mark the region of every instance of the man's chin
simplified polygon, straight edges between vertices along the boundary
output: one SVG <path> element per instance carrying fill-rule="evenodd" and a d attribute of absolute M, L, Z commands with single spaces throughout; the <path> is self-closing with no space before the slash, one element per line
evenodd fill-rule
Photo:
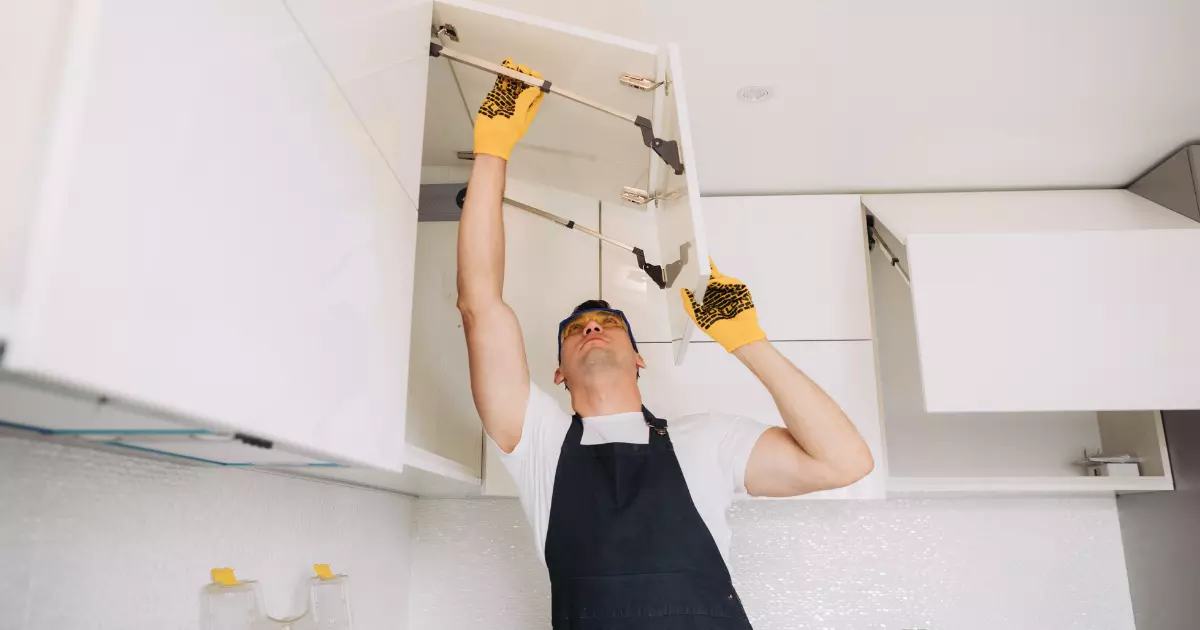
<path fill-rule="evenodd" d="M 580 359 L 580 364 L 587 369 L 592 370 L 611 366 L 614 367 L 618 366 L 617 358 L 614 352 L 603 344 L 597 343 L 588 348 L 583 349 Z"/>
<path fill-rule="evenodd" d="M 580 360 L 585 363 L 596 361 L 606 357 L 611 357 L 612 353 L 610 349 L 606 347 L 601 343 L 595 343 L 581 349 L 581 353 Z"/>

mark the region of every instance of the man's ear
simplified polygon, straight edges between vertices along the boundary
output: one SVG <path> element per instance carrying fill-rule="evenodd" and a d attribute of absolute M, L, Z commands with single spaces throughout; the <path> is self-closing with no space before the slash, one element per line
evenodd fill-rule
<path fill-rule="evenodd" d="M 639 369 L 643 369 L 646 367 L 646 363 L 642 356 L 640 353 L 635 355 L 636 357 L 636 364 Z"/>
<path fill-rule="evenodd" d="M 561 368 L 556 368 L 554 375 L 554 384 L 557 385 L 561 384 L 566 380 L 562 373 Z"/>

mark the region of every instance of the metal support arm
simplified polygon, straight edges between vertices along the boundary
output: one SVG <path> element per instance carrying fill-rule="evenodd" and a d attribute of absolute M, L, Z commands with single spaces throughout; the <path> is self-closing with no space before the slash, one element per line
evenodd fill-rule
<path fill-rule="evenodd" d="M 880 237 L 875 226 L 875 217 L 868 214 L 867 219 L 868 245 L 870 250 L 874 250 L 876 244 L 888 258 L 890 265 L 896 269 L 903 279 L 905 283 L 911 287 L 911 281 L 908 274 L 900 264 L 900 260 Z"/>
<path fill-rule="evenodd" d="M 650 264 L 646 261 L 644 252 L 641 248 L 618 241 L 599 232 L 578 224 L 576 222 L 509 198 L 503 197 L 502 202 L 560 225 L 566 228 L 578 231 L 602 241 L 631 252 L 635 255 L 638 265 L 660 289 L 665 289 L 667 285 L 666 275 L 662 266 Z M 465 201 L 467 188 L 463 188 L 456 197 L 457 204 L 461 209 Z"/>
<path fill-rule="evenodd" d="M 548 93 L 552 93 L 614 117 L 619 118 L 633 124 L 639 128 L 644 144 L 667 163 L 678 176 L 684 173 L 677 141 L 666 141 L 656 137 L 650 120 L 642 116 L 633 115 L 612 108 L 557 86 L 553 86 L 551 81 L 532 76 L 443 46 L 435 42 L 430 42 L 430 57 L 444 57 L 452 61 L 493 74 L 505 76 Z"/>

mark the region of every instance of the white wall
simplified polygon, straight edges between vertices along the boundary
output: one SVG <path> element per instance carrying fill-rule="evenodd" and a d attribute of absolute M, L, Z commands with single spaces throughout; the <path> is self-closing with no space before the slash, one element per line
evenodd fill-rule
<path fill-rule="evenodd" d="M 834 502 L 756 501 L 736 503 L 731 516 L 734 531 L 732 557 L 734 580 L 757 630 L 812 628 L 839 630 L 917 628 L 991 630 L 1133 630 L 1134 626 L 1116 507 L 1113 498 L 1000 498 Z M 413 579 L 409 621 L 411 628 L 488 628 L 492 630 L 549 628 L 549 584 L 516 499 L 421 500 L 416 503 L 413 554 Z"/>
<path fill-rule="evenodd" d="M 260 580 L 270 613 L 277 616 L 301 610 L 313 563 L 330 563 L 336 572 L 349 574 L 354 627 L 372 630 L 405 628 L 410 553 L 409 548 L 412 500 L 403 496 L 234 469 L 185 466 L 15 438 L 0 438 L 0 630 L 191 630 L 199 628 L 201 587 L 210 581 L 209 568 L 233 566 L 239 578 Z"/>
<path fill-rule="evenodd" d="M 1195 627 L 1200 613 L 1200 598 L 1196 597 L 1196 586 L 1200 581 L 1200 545 L 1196 545 L 1196 534 L 1200 529 L 1200 411 L 1164 411 L 1163 417 L 1176 491 L 1125 494 L 1117 499 L 1137 630 L 1175 630 Z"/>

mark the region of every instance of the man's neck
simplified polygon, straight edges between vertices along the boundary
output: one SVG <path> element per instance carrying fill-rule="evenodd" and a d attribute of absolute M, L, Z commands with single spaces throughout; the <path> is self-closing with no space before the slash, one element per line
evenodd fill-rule
<path fill-rule="evenodd" d="M 616 382 L 590 383 L 582 383 L 578 386 L 571 386 L 572 404 L 574 411 L 583 417 L 595 417 L 630 412 L 640 412 L 642 408 L 642 398 L 636 381 L 631 383 L 622 379 Z"/>

